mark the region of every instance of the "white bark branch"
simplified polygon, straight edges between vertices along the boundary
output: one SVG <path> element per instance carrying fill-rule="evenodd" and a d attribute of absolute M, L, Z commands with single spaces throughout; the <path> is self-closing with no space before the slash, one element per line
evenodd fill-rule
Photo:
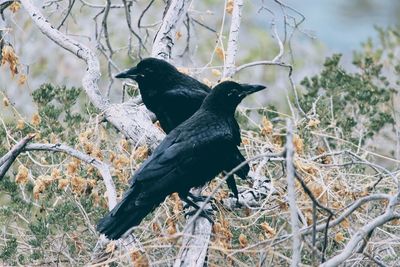
<path fill-rule="evenodd" d="M 35 144 L 29 144 L 24 147 L 23 151 L 47 151 L 60 152 L 65 153 L 97 168 L 99 172 L 102 177 L 106 187 L 108 201 L 109 211 L 117 204 L 117 195 L 114 182 L 113 182 L 109 166 L 103 162 L 97 159 L 75 149 L 65 145 L 61 144 L 47 144 L 37 143 Z"/>
<path fill-rule="evenodd" d="M 201 267 L 205 265 L 205 260 L 207 256 L 208 247 L 211 235 L 212 225 L 206 218 L 198 217 L 188 228 L 184 230 L 182 243 L 180 251 L 178 253 L 176 261 L 175 259 L 174 267 L 186 266 Z M 187 221 L 190 222 L 190 219 Z"/>
<path fill-rule="evenodd" d="M 34 134 L 26 136 L 22 139 L 7 153 L 0 158 L 0 180 L 2 179 L 16 158 L 22 151 L 24 148 L 35 136 Z"/>
<path fill-rule="evenodd" d="M 30 0 L 22 0 L 21 3 L 30 16 L 33 21 L 42 32 L 45 35 L 61 47 L 75 55 L 86 62 L 87 66 L 86 72 L 82 80 L 82 85 L 92 104 L 102 112 L 107 120 L 127 137 L 136 142 L 138 141 L 149 144 L 152 149 L 161 140 L 164 135 L 158 128 L 153 126 L 152 122 L 148 118 L 143 108 L 139 106 L 135 106 L 123 104 L 119 105 L 112 105 L 108 99 L 103 96 L 98 86 L 98 81 L 100 77 L 100 69 L 98 59 L 93 51 L 84 45 L 67 36 L 54 28 L 34 5 Z"/>
<path fill-rule="evenodd" d="M 400 200 L 397 195 L 391 197 L 391 199 L 385 213 L 377 217 L 359 229 L 346 245 L 342 252 L 327 261 L 319 266 L 324 267 L 331 267 L 338 266 L 344 262 L 350 257 L 352 256 L 356 249 L 358 245 L 370 232 L 388 222 L 394 219 L 400 218 L 400 215 L 394 212 L 394 206 L 399 204 Z"/>
<path fill-rule="evenodd" d="M 286 160 L 288 191 L 288 196 L 290 212 L 291 222 L 291 229 L 293 242 L 292 243 L 292 259 L 291 266 L 296 267 L 301 263 L 301 235 L 299 231 L 298 218 L 298 210 L 296 202 L 295 172 L 293 160 L 294 153 L 293 136 L 293 123 L 289 118 L 287 121 L 287 127 L 286 150 Z"/>
<path fill-rule="evenodd" d="M 226 56 L 226 59 L 223 72 L 223 76 L 224 78 L 233 76 L 236 71 L 235 62 L 238 49 L 239 36 L 239 32 L 241 23 L 242 14 L 243 0 L 235 0 L 233 6 L 232 19 L 230 27 L 229 37 Z"/>
<path fill-rule="evenodd" d="M 110 211 L 117 203 L 117 196 L 114 183 L 111 175 L 109 166 L 101 161 L 84 153 L 65 145 L 61 144 L 43 144 L 39 143 L 33 144 L 28 144 L 35 136 L 33 133 L 20 140 L 10 151 L 0 158 L 0 179 L 1 179 L 19 154 L 25 151 L 45 151 L 62 152 L 79 159 L 97 168 L 104 181 L 106 188 L 108 200 L 108 204 Z"/>
<path fill-rule="evenodd" d="M 209 209 L 211 205 L 207 202 L 211 199 L 208 198 L 204 203 L 198 203 L 201 209 L 188 219 L 184 229 L 184 239 L 176 260 L 173 267 L 188 266 L 204 266 L 208 248 L 208 244 L 210 239 L 212 228 L 212 223 L 206 219 L 198 217 L 201 211 L 206 208 Z M 235 0 L 233 13 L 229 37 L 227 56 L 224 67 L 223 77 L 231 77 L 235 72 L 235 62 L 238 46 L 238 40 L 241 18 L 241 9 L 243 5 L 243 0 Z M 191 191 L 194 195 L 198 195 L 200 193 Z"/>
<path fill-rule="evenodd" d="M 191 0 L 172 0 L 167 12 L 165 16 L 158 32 L 156 36 L 152 50 L 151 56 L 161 58 L 168 61 L 171 57 L 171 53 L 174 42 L 176 30 L 183 20 L 191 3 Z"/>
<path fill-rule="evenodd" d="M 334 220 L 330 221 L 328 227 L 331 228 L 339 224 L 348 217 L 356 210 L 364 204 L 370 201 L 373 201 L 386 199 L 390 199 L 390 195 L 386 194 L 373 194 L 375 195 L 371 195 L 363 197 L 358 199 L 352 204 L 339 216 Z M 323 231 L 326 227 L 326 223 L 324 222 L 322 223 L 317 225 L 315 230 L 318 231 L 316 232 Z M 307 228 L 300 230 L 301 234 L 308 234 L 312 233 L 312 229 L 311 227 L 307 227 Z"/>

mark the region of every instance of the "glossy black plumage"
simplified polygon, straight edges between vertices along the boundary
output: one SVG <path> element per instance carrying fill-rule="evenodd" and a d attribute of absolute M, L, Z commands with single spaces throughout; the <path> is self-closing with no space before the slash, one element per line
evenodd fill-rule
<path fill-rule="evenodd" d="M 163 60 L 154 58 L 146 58 L 139 62 L 137 66 L 116 75 L 116 78 L 129 78 L 134 80 L 138 83 L 143 102 L 149 110 L 153 112 L 157 117 L 163 130 L 168 134 L 172 130 L 195 113 L 201 105 L 204 99 L 210 92 L 209 87 L 193 78 L 178 71 L 174 66 Z"/>
<path fill-rule="evenodd" d="M 180 196 L 186 197 L 191 188 L 203 185 L 212 179 L 223 170 L 230 170 L 237 165 L 238 146 L 241 141 L 239 127 L 234 117 L 234 113 L 237 106 L 246 95 L 261 90 L 265 86 L 242 85 L 232 82 L 222 82 L 207 97 L 201 107 L 194 115 L 170 132 L 155 150 L 153 154 L 144 162 L 134 175 L 130 189 L 126 192 L 121 202 L 99 222 L 97 229 L 111 239 L 117 239 L 132 227 L 138 225 L 146 215 L 154 209 L 169 195 L 174 192 L 178 192 Z"/>
<path fill-rule="evenodd" d="M 201 105 L 204 99 L 211 91 L 209 87 L 195 79 L 178 71 L 174 66 L 163 60 L 154 58 L 145 58 L 136 66 L 115 76 L 118 78 L 129 78 L 137 81 L 143 102 L 148 109 L 154 113 L 159 121 L 162 128 L 167 134 L 195 113 Z M 233 175 L 227 181 L 228 186 L 238 199 L 238 191 Z M 247 164 L 234 174 L 245 180 L 250 169 Z M 245 160 L 239 150 L 232 152 L 236 154 L 236 166 Z M 230 172 L 230 169 L 225 170 Z"/>

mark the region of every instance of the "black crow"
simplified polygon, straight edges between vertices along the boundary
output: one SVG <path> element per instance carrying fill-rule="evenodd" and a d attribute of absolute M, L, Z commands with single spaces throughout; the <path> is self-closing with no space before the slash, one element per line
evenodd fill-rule
<path fill-rule="evenodd" d="M 138 83 L 143 102 L 148 109 L 154 113 L 159 121 L 162 128 L 167 134 L 180 124 L 193 115 L 201 105 L 205 97 L 209 94 L 211 89 L 206 85 L 191 77 L 180 72 L 172 65 L 166 61 L 154 58 L 146 58 L 139 62 L 137 66 L 116 75 L 115 78 L 129 78 L 134 80 Z M 238 191 L 233 175 L 227 181 L 228 186 L 238 200 Z M 250 169 L 248 163 L 234 174 L 245 180 Z M 234 152 L 239 164 L 245 160 L 239 150 Z"/>
<path fill-rule="evenodd" d="M 239 126 L 233 115 L 237 106 L 247 95 L 262 90 L 266 86 L 241 84 L 230 81 L 225 81 L 216 86 L 206 98 L 200 108 L 194 115 L 170 132 L 153 153 L 140 167 L 134 174 L 131 186 L 125 194 L 121 202 L 98 223 L 97 230 L 105 235 L 110 239 L 118 239 L 130 228 L 139 224 L 145 216 L 155 209 L 171 193 L 177 192 L 182 199 L 187 199 L 190 188 L 201 186 L 212 179 L 223 170 L 230 170 L 239 164 L 237 156 L 238 148 L 241 142 Z"/>
<path fill-rule="evenodd" d="M 137 66 L 116 75 L 115 78 L 130 78 L 138 83 L 143 102 L 148 109 L 154 113 L 159 121 L 162 128 L 167 134 L 177 126 L 194 114 L 198 110 L 204 99 L 209 93 L 211 89 L 206 85 L 187 75 L 180 72 L 172 65 L 166 61 L 155 58 L 146 58 L 139 62 Z"/>

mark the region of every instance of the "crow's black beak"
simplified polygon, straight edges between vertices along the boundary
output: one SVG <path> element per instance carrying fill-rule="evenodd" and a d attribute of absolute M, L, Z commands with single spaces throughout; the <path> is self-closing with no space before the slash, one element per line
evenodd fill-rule
<path fill-rule="evenodd" d="M 137 68 L 135 67 L 132 68 L 127 70 L 126 70 L 116 75 L 115 74 L 115 78 L 129 78 L 135 80 L 137 78 L 138 74 Z"/>
<path fill-rule="evenodd" d="M 266 86 L 262 85 L 255 85 L 247 84 L 243 84 L 242 87 L 242 91 L 239 96 L 241 97 L 245 97 L 246 96 L 262 90 L 266 88 Z"/>

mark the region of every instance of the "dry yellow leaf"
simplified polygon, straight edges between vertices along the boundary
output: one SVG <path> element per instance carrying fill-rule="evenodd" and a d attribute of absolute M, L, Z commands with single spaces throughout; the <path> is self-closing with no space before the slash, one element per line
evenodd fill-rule
<path fill-rule="evenodd" d="M 71 179 L 71 182 L 72 188 L 75 193 L 79 193 L 83 192 L 86 187 L 87 184 L 85 179 L 81 177 L 77 176 L 73 176 Z"/>
<path fill-rule="evenodd" d="M 95 179 L 88 179 L 86 182 L 88 187 L 93 188 L 96 186 L 97 182 Z"/>
<path fill-rule="evenodd" d="M 86 153 L 90 155 L 91 154 L 92 154 L 94 147 L 94 145 L 92 143 L 86 142 L 83 144 L 83 148 Z"/>
<path fill-rule="evenodd" d="M 67 168 L 67 173 L 70 175 L 72 175 L 76 173 L 77 172 L 78 164 L 74 161 L 72 161 L 68 163 Z"/>
<path fill-rule="evenodd" d="M 280 147 L 282 147 L 283 144 L 282 137 L 281 135 L 276 134 L 272 136 L 272 142 L 275 146 Z"/>
<path fill-rule="evenodd" d="M 10 103 L 7 97 L 4 97 L 3 99 L 3 103 L 5 107 L 7 107 L 11 104 Z"/>
<path fill-rule="evenodd" d="M 261 134 L 264 135 L 268 135 L 272 133 L 273 131 L 273 125 L 271 121 L 266 117 L 264 116 L 262 119 L 262 127 Z"/>
<path fill-rule="evenodd" d="M 315 127 L 319 125 L 320 124 L 320 120 L 316 119 L 310 119 L 308 123 L 308 126 L 311 127 Z"/>
<path fill-rule="evenodd" d="M 112 164 L 114 162 L 116 158 L 116 154 L 113 152 L 110 153 L 110 158 L 109 159 Z"/>
<path fill-rule="evenodd" d="M 160 225 L 156 222 L 153 222 L 152 225 L 152 231 L 157 234 L 160 234 L 161 233 L 161 229 Z"/>
<path fill-rule="evenodd" d="M 111 241 L 111 242 L 107 244 L 106 249 L 106 253 L 113 253 L 115 251 L 116 247 L 116 243 L 113 241 Z"/>
<path fill-rule="evenodd" d="M 25 122 L 23 120 L 19 120 L 18 119 L 16 128 L 19 130 L 20 130 L 24 129 L 25 125 Z"/>
<path fill-rule="evenodd" d="M 304 141 L 296 134 L 294 134 L 293 141 L 293 143 L 295 150 L 298 154 L 302 154 L 304 149 Z"/>
<path fill-rule="evenodd" d="M 8 62 L 10 66 L 10 70 L 12 75 L 13 78 L 14 76 L 14 75 L 18 74 L 18 67 L 19 61 L 17 56 L 14 51 L 13 47 L 9 45 L 5 45 L 2 49 L 2 58 L 1 65 L 5 65 Z"/>
<path fill-rule="evenodd" d="M 31 123 L 35 126 L 38 126 L 41 122 L 41 118 L 39 114 L 37 113 L 35 113 L 32 118 L 32 119 Z"/>
<path fill-rule="evenodd" d="M 265 222 L 261 224 L 260 225 L 265 232 L 269 239 L 270 238 L 275 237 L 276 233 L 275 229 L 270 226 L 267 222 Z"/>
<path fill-rule="evenodd" d="M 138 251 L 132 251 L 130 255 L 132 262 L 133 266 L 138 267 L 147 267 L 149 266 L 149 262 L 146 256 L 142 254 Z"/>
<path fill-rule="evenodd" d="M 117 156 L 117 157 L 113 162 L 114 167 L 117 169 L 121 169 L 127 166 L 129 166 L 130 162 L 129 158 L 126 156 L 122 154 L 123 155 Z"/>
<path fill-rule="evenodd" d="M 349 223 L 348 219 L 344 219 L 340 224 L 343 228 L 348 229 L 350 227 L 350 223 Z"/>
<path fill-rule="evenodd" d="M 176 229 L 175 225 L 171 224 L 172 225 L 169 225 L 167 229 L 167 233 L 170 235 L 173 235 L 177 232 Z"/>
<path fill-rule="evenodd" d="M 345 239 L 345 238 L 342 232 L 338 232 L 335 236 L 335 238 L 334 238 L 336 242 L 340 243 L 344 241 Z"/>
<path fill-rule="evenodd" d="M 239 242 L 241 247 L 243 248 L 248 246 L 248 241 L 246 236 L 242 233 L 239 235 Z"/>
<path fill-rule="evenodd" d="M 59 179 L 58 182 L 58 187 L 59 189 L 63 189 L 67 187 L 69 183 L 69 180 L 67 179 Z"/>
<path fill-rule="evenodd" d="M 123 150 L 128 151 L 130 147 L 130 145 L 129 141 L 124 138 L 120 140 L 120 144 Z"/>
<path fill-rule="evenodd" d="M 247 138 L 243 137 L 242 140 L 242 144 L 245 145 L 250 145 L 250 140 Z"/>
<path fill-rule="evenodd" d="M 21 4 L 17 1 L 15 1 L 9 6 L 11 7 L 9 7 L 12 12 L 15 13 L 21 8 Z"/>
<path fill-rule="evenodd" d="M 19 184 L 26 184 L 28 181 L 29 170 L 23 165 L 20 165 L 18 168 L 18 172 L 15 179 L 15 182 Z"/>
<path fill-rule="evenodd" d="M 34 136 L 34 140 L 35 140 L 39 141 L 41 138 L 41 133 L 39 132 L 35 132 L 37 133 L 32 133 Z"/>
<path fill-rule="evenodd" d="M 391 225 L 399 226 L 400 224 L 400 219 L 395 219 L 391 221 Z"/>
<path fill-rule="evenodd" d="M 217 222 L 215 223 L 214 223 L 212 227 L 213 233 L 217 234 L 221 233 L 222 226 L 221 223 Z"/>
<path fill-rule="evenodd" d="M 104 159 L 104 157 L 103 153 L 99 148 L 95 147 L 93 152 L 92 155 L 93 155 L 99 159 L 102 160 Z"/>
<path fill-rule="evenodd" d="M 215 50 L 215 52 L 217 56 L 220 60 L 224 61 L 225 57 L 225 55 L 224 51 L 221 47 L 217 47 Z"/>
<path fill-rule="evenodd" d="M 34 199 L 38 200 L 40 195 L 40 193 L 42 193 L 46 188 L 45 182 L 41 179 L 38 179 L 35 183 L 35 185 L 33 189 L 33 193 Z"/>
<path fill-rule="evenodd" d="M 141 146 L 140 146 L 134 151 L 133 156 L 135 160 L 141 160 L 141 161 L 147 158 L 149 154 L 149 150 L 147 146 L 145 145 Z"/>
<path fill-rule="evenodd" d="M 232 0 L 228 0 L 226 6 L 226 12 L 231 15 L 233 12 L 234 5 L 234 1 Z"/>
<path fill-rule="evenodd" d="M 98 193 L 98 191 L 94 190 L 91 194 L 92 200 L 93 198 L 93 204 L 94 202 L 97 206 L 100 202 L 100 197 Z"/>
<path fill-rule="evenodd" d="M 23 74 L 22 73 L 19 77 L 18 81 L 18 85 L 22 86 L 23 85 L 25 84 L 27 80 L 27 76 Z"/>

